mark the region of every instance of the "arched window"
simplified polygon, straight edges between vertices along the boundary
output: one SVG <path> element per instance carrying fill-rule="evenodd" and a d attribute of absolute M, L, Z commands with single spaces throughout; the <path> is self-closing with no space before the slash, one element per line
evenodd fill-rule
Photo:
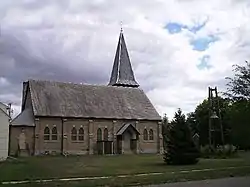
<path fill-rule="evenodd" d="M 50 138 L 50 129 L 47 127 L 45 127 L 44 132 L 44 140 L 49 140 Z"/>
<path fill-rule="evenodd" d="M 106 127 L 104 130 L 104 140 L 107 141 L 108 139 L 108 129 Z"/>
<path fill-rule="evenodd" d="M 55 127 L 53 127 L 52 132 L 52 140 L 57 140 L 57 136 L 58 138 L 57 133 L 57 128 Z"/>
<path fill-rule="evenodd" d="M 151 128 L 149 131 L 149 140 L 153 140 L 154 138 L 153 130 Z"/>
<path fill-rule="evenodd" d="M 102 130 L 99 128 L 98 127 L 97 134 L 97 141 L 101 141 L 102 139 Z"/>
<path fill-rule="evenodd" d="M 148 140 L 148 134 L 147 129 L 144 129 L 143 134 L 143 138 L 144 140 Z"/>
<path fill-rule="evenodd" d="M 76 141 L 77 139 L 77 131 L 75 127 L 73 127 L 71 131 L 71 139 L 72 141 Z"/>
<path fill-rule="evenodd" d="M 78 138 L 79 141 L 84 141 L 84 130 L 85 129 L 81 128 L 79 129 Z"/>

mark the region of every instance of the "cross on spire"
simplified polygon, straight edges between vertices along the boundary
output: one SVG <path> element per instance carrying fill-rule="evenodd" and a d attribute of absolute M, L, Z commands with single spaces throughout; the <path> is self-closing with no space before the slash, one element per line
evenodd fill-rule
<path fill-rule="evenodd" d="M 123 22 L 121 20 L 120 24 L 121 28 L 120 32 L 122 33 L 123 32 L 123 28 L 122 25 L 123 27 Z"/>

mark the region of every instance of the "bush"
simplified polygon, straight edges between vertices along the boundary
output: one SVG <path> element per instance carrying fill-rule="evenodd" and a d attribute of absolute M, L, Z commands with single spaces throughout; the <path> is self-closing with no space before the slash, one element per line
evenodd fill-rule
<path fill-rule="evenodd" d="M 201 157 L 204 158 L 209 158 L 212 157 L 210 156 L 214 154 L 214 151 L 215 153 L 214 147 L 210 147 L 209 145 L 204 145 L 206 146 L 201 146 L 200 150 L 201 154 Z"/>
<path fill-rule="evenodd" d="M 223 146 L 221 145 L 216 147 L 216 148 L 212 146 L 211 148 L 208 144 L 207 146 L 201 147 L 201 157 L 204 158 L 227 158 L 236 157 L 237 155 L 237 150 L 236 146 L 228 144 Z"/>

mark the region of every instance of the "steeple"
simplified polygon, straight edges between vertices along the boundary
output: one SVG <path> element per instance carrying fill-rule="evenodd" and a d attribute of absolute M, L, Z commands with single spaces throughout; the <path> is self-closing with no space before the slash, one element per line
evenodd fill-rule
<path fill-rule="evenodd" d="M 115 57 L 112 71 L 109 84 L 108 85 L 114 86 L 133 87 L 139 87 L 139 85 L 136 81 L 134 75 L 130 60 L 126 45 L 123 33 L 123 29 L 121 28 L 119 39 L 118 43 Z"/>

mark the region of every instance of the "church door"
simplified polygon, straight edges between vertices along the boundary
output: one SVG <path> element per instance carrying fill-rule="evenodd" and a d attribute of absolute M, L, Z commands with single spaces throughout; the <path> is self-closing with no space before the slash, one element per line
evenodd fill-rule
<path fill-rule="evenodd" d="M 103 153 L 103 141 L 97 141 L 97 153 L 100 155 L 104 154 Z"/>
<path fill-rule="evenodd" d="M 118 154 L 122 154 L 122 135 L 118 135 L 120 136 L 117 136 L 117 152 Z"/>
<path fill-rule="evenodd" d="M 104 141 L 104 154 L 112 154 L 112 141 Z"/>
<path fill-rule="evenodd" d="M 133 153 L 136 153 L 137 151 L 137 139 L 131 139 L 130 142 L 130 147 Z"/>

